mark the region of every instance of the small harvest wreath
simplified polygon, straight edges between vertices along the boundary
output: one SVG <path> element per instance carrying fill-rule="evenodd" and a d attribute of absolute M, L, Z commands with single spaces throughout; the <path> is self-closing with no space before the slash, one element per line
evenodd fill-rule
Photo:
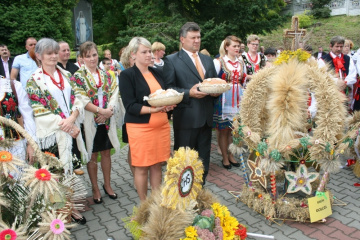
<path fill-rule="evenodd" d="M 202 163 L 198 158 L 198 153 L 190 148 L 180 148 L 168 161 L 164 184 L 160 191 L 153 191 L 151 195 L 137 208 L 135 206 L 132 216 L 124 219 L 125 226 L 132 234 L 135 240 L 140 239 L 205 239 L 209 240 L 224 239 L 232 240 L 233 239 L 242 240 L 246 238 L 246 228 L 238 222 L 235 218 L 231 216 L 229 211 L 225 206 L 221 206 L 210 191 L 202 189 L 202 180 L 203 168 Z"/>
<path fill-rule="evenodd" d="M 308 167 L 312 164 L 317 170 L 319 165 L 324 172 L 317 190 L 317 195 L 323 195 L 325 186 L 329 173 L 337 171 L 340 165 L 338 157 L 348 148 L 353 146 L 354 140 L 359 133 L 359 122 L 354 121 L 348 127 L 348 131 L 344 135 L 346 110 L 344 106 L 345 97 L 339 90 L 330 73 L 324 68 L 320 69 L 315 60 L 309 59 L 310 55 L 304 51 L 298 50 L 294 52 L 285 51 L 278 57 L 273 67 L 259 71 L 252 79 L 245 92 L 241 104 L 241 110 L 233 122 L 233 142 L 236 147 L 232 146 L 232 153 L 241 154 L 240 146 L 244 143 L 253 151 L 247 163 L 251 171 L 250 179 L 247 175 L 244 162 L 241 158 L 246 185 L 249 186 L 249 178 L 252 183 L 259 183 L 262 189 L 258 194 L 265 196 L 267 192 L 267 176 L 270 176 L 271 194 L 268 194 L 270 205 L 262 204 L 260 208 L 269 217 L 280 217 L 279 211 L 276 211 L 277 200 L 276 175 L 285 164 L 298 167 L 295 172 L 289 170 L 284 173 L 289 185 L 286 193 L 304 192 L 308 196 L 313 193 L 312 184 L 319 178 L 319 173 L 309 172 Z M 312 128 L 312 135 L 307 130 L 312 127 L 308 125 L 309 119 L 307 112 L 308 105 L 312 95 L 316 97 L 317 107 L 315 122 L 316 128 Z M 289 217 L 294 208 L 287 208 L 282 217 Z M 304 204 L 299 204 L 299 211 L 309 211 L 303 208 Z M 304 198 L 300 203 L 308 202 Z M 306 217 L 303 213 L 304 218 L 298 219 L 304 221 Z M 358 114 L 353 117 L 359 119 Z M 254 184 L 250 189 L 254 188 Z"/>

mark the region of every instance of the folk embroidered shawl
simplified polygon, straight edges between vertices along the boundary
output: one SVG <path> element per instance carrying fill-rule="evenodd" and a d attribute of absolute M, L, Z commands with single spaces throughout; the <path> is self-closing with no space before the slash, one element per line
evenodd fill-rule
<path fill-rule="evenodd" d="M 61 120 L 66 118 L 54 97 L 49 92 L 44 79 L 43 68 L 38 68 L 28 81 L 26 88 L 34 114 L 37 131 L 36 133 L 40 147 L 43 149 L 47 149 L 57 143 L 59 152 L 59 156 L 64 168 L 65 173 L 72 172 L 72 137 L 67 133 L 61 130 L 58 124 L 59 124 Z M 84 107 L 83 103 L 78 96 L 80 96 L 78 88 L 74 82 L 70 80 L 71 74 L 57 66 L 67 82 L 71 85 L 70 107 L 71 114 L 73 110 L 79 110 L 79 116 L 75 124 L 80 128 L 80 122 L 83 118 L 84 112 Z M 85 158 L 86 156 L 86 152 L 83 140 L 80 133 L 76 140 L 80 151 Z"/>
<path fill-rule="evenodd" d="M 114 116 L 118 109 L 118 104 L 119 90 L 116 79 L 113 79 L 109 73 L 102 70 L 98 69 L 102 86 L 101 86 L 103 94 L 103 106 L 99 106 L 98 93 L 98 89 L 90 71 L 89 71 L 84 64 L 74 75 L 73 81 L 77 86 L 77 90 L 79 88 L 80 98 L 84 106 L 85 106 L 90 102 L 97 106 L 105 109 L 112 105 L 114 111 L 114 115 L 110 118 L 106 120 L 105 125 L 108 132 L 108 135 L 113 147 L 117 150 L 120 149 L 120 144 L 117 136 L 116 123 Z M 96 114 L 85 110 L 84 128 L 86 132 L 85 131 L 86 144 L 89 160 L 91 156 L 97 127 L 97 123 L 95 122 Z"/>

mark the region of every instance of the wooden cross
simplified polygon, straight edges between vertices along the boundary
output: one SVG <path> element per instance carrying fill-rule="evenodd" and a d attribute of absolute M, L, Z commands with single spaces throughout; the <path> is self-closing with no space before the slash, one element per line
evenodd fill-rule
<path fill-rule="evenodd" d="M 285 29 L 284 32 L 284 38 L 292 38 L 292 45 L 291 50 L 294 51 L 298 49 L 299 47 L 299 43 L 302 36 L 303 38 L 306 34 L 306 29 L 299 29 L 299 21 L 298 16 L 293 16 L 292 18 L 292 22 L 291 29 Z"/>

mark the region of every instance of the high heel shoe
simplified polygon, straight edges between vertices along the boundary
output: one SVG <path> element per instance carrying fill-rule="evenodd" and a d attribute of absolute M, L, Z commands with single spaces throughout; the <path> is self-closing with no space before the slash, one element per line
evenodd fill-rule
<path fill-rule="evenodd" d="M 232 166 L 236 167 L 240 167 L 240 163 L 236 162 L 234 163 L 230 161 L 229 161 Z"/>
<path fill-rule="evenodd" d="M 72 220 L 77 223 L 83 225 L 87 223 L 85 222 L 87 222 L 85 217 L 83 216 L 80 218 L 78 219 L 74 217 L 76 216 L 72 215 L 71 216 Z"/>
<path fill-rule="evenodd" d="M 104 185 L 103 186 L 104 191 L 109 197 L 109 198 L 113 199 L 117 199 L 117 197 L 118 197 L 116 193 L 115 193 L 111 195 L 107 192 Z"/>
<path fill-rule="evenodd" d="M 231 169 L 232 168 L 231 164 L 225 165 L 222 161 L 222 166 L 226 169 Z M 230 163 L 231 163 L 231 162 L 230 161 Z"/>
<path fill-rule="evenodd" d="M 93 198 L 94 203 L 99 204 L 101 204 L 103 201 L 101 197 L 98 199 Z"/>

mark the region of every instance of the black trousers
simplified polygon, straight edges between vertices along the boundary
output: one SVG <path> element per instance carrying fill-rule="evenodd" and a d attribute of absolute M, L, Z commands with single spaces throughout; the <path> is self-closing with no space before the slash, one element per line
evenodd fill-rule
<path fill-rule="evenodd" d="M 210 158 L 211 142 L 212 127 L 211 127 L 206 124 L 202 128 L 182 129 L 174 129 L 174 151 L 182 147 L 189 147 L 194 150 L 198 151 L 200 157 L 203 163 L 204 168 L 203 181 L 204 185 L 209 169 Z"/>

